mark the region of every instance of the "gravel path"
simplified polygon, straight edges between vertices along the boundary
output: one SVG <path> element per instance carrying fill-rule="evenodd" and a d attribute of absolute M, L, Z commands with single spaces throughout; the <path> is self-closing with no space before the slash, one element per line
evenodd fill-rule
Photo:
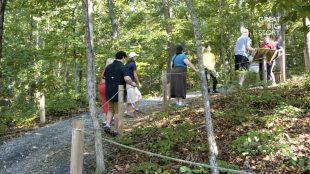
<path fill-rule="evenodd" d="M 34 132 L 27 133 L 21 137 L 12 139 L 3 143 L 0 147 L 0 174 L 61 174 L 70 173 L 70 164 L 71 142 L 72 118 L 67 120 L 53 124 L 44 126 L 45 127 L 40 128 Z M 91 169 L 93 169 L 95 164 L 94 147 L 94 142 L 93 138 L 85 135 L 84 156 L 84 173 L 90 173 Z M 150 106 L 160 108 L 161 102 L 161 98 L 150 98 L 152 99 L 142 100 L 141 105 L 141 110 L 147 111 Z M 92 122 L 88 112 L 74 117 L 84 120 L 85 130 L 90 131 L 92 126 Z M 188 93 L 188 98 L 200 96 L 199 92 Z"/>

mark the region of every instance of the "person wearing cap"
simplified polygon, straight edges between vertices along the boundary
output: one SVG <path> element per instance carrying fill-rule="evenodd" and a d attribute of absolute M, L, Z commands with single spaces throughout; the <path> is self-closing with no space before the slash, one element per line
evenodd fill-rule
<path fill-rule="evenodd" d="M 235 54 L 235 70 L 247 70 L 249 67 L 250 63 L 248 58 L 250 55 L 249 51 L 253 52 L 257 51 L 255 49 L 251 47 L 252 41 L 249 36 L 249 30 L 245 28 L 242 28 L 241 30 L 241 34 L 242 34 L 237 40 L 235 44 L 234 50 Z M 245 75 L 244 74 L 240 76 L 239 81 L 239 85 L 242 86 L 245 79 Z"/>
<path fill-rule="evenodd" d="M 134 87 L 129 84 L 126 85 L 127 95 L 127 105 L 125 115 L 128 116 L 132 117 L 136 115 L 134 114 L 139 111 L 139 101 L 140 101 L 142 97 L 141 93 L 137 87 Z M 137 70 L 136 60 L 139 55 L 137 53 L 133 52 L 132 52 L 128 54 L 129 58 L 129 59 L 126 65 L 127 68 L 132 81 L 133 81 L 138 85 L 136 86 L 141 87 L 141 84 L 138 77 Z"/>

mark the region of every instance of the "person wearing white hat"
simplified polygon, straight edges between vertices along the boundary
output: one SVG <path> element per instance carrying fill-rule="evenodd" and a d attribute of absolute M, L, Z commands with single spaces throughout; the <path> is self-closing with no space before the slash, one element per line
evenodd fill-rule
<path fill-rule="evenodd" d="M 140 101 L 142 97 L 141 93 L 138 88 L 142 87 L 137 74 L 137 69 L 136 60 L 139 55 L 137 53 L 133 52 L 132 52 L 128 54 L 129 58 L 129 59 L 126 65 L 127 69 L 128 68 L 130 75 L 132 81 L 136 82 L 136 83 L 138 87 L 134 87 L 128 84 L 126 84 L 127 94 L 127 104 L 126 113 L 125 111 L 126 116 L 130 116 L 131 117 L 135 116 L 135 111 L 139 111 L 139 101 Z"/>

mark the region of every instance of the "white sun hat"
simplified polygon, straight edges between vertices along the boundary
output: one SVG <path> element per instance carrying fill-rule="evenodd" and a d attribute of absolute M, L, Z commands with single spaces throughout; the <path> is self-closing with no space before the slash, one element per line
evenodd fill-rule
<path fill-rule="evenodd" d="M 139 56 L 137 53 L 133 52 L 131 52 L 131 54 L 130 52 L 128 56 L 131 58 Z"/>

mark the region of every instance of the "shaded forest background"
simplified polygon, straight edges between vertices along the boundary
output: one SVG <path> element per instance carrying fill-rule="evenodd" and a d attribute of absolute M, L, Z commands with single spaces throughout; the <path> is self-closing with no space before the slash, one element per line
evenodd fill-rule
<path fill-rule="evenodd" d="M 0 134 L 4 134 L 9 127 L 31 124 L 38 118 L 40 96 L 44 94 L 46 98 L 46 109 L 47 115 L 54 116 L 68 115 L 87 105 L 86 92 L 86 65 L 82 11 L 82 1 L 71 0 L 65 1 L 41 1 L 37 0 L 21 1 L 15 0 L 9 1 L 1 0 L 1 7 L 4 3 L 6 8 L 1 8 L 4 17 L 0 72 Z M 139 74 L 143 84 L 142 91 L 145 96 L 160 94 L 161 72 L 166 69 L 175 45 L 184 45 L 189 58 L 197 65 L 197 58 L 195 54 L 195 44 L 193 28 L 185 3 L 178 0 L 147 0 L 142 2 L 137 0 L 118 0 L 109 5 L 109 1 L 94 1 L 94 38 L 96 73 L 98 78 L 106 59 L 114 56 L 119 49 L 128 52 L 134 51 L 140 54 L 138 61 Z M 281 0 L 270 2 L 266 0 L 243 1 L 239 0 L 228 0 L 221 2 L 217 0 L 195 0 L 193 3 L 198 17 L 203 43 L 212 43 L 213 51 L 218 59 L 218 68 L 223 86 L 222 61 L 220 57 L 222 49 L 225 61 L 228 65 L 226 74 L 233 85 L 233 67 L 234 62 L 233 51 L 234 42 L 239 37 L 240 20 L 251 30 L 254 47 L 258 47 L 262 39 L 262 33 L 274 31 L 264 29 L 257 18 L 267 16 L 282 16 L 280 22 L 286 26 L 285 37 L 288 75 L 305 73 L 304 49 L 305 33 L 309 31 L 302 21 L 309 15 L 310 1 L 299 1 Z M 189 72 L 189 81 L 193 82 L 198 88 L 198 78 L 193 72 Z M 223 32 L 224 42 L 221 43 L 221 28 Z M 111 16 L 111 6 L 113 10 Z"/>

